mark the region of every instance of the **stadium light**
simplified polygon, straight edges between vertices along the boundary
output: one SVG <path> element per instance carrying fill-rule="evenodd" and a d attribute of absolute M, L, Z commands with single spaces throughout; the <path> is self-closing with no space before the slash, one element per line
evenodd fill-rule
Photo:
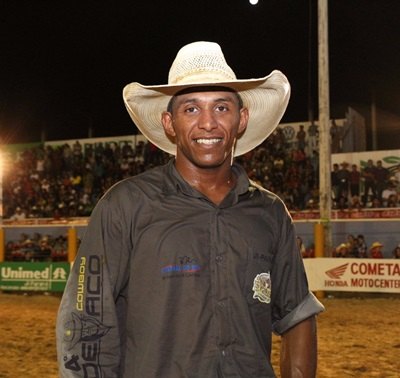
<path fill-rule="evenodd" d="M 4 163 L 1 149 L 0 151 L 0 225 L 2 225 L 3 221 L 3 173 Z"/>

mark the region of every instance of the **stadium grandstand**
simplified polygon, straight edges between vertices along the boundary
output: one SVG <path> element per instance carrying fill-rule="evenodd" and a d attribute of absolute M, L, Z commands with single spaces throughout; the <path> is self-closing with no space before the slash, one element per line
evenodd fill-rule
<path fill-rule="evenodd" d="M 60 235 L 55 231 L 48 232 L 50 227 L 76 223 L 84 227 L 99 198 L 116 182 L 167 162 L 171 157 L 146 141 L 141 135 L 106 138 L 96 138 L 62 141 L 54 141 L 24 145 L 11 145 L 3 147 L 2 203 L 3 227 L 7 227 L 6 248 L 6 259 L 14 261 L 63 261 L 67 259 L 67 240 L 65 233 Z M 307 256 L 312 256 L 313 240 L 312 232 L 305 229 L 308 222 L 319 220 L 319 178 L 318 133 L 312 130 L 313 124 L 280 125 L 265 142 L 252 151 L 235 159 L 246 170 L 250 178 L 282 198 L 298 226 L 298 230 L 307 245 Z M 336 138 L 339 133 L 335 131 L 332 135 L 332 217 L 339 221 L 363 221 L 400 219 L 400 151 L 346 152 L 342 140 Z M 342 239 L 350 233 L 358 234 L 370 232 L 367 226 L 360 229 L 353 225 L 335 232 L 335 244 L 341 244 Z M 390 237 L 385 257 L 390 257 L 390 250 L 399 244 L 400 238 Z M 331 255 L 335 255 L 336 248 L 332 248 Z M 332 129 L 338 127 L 334 122 Z"/>

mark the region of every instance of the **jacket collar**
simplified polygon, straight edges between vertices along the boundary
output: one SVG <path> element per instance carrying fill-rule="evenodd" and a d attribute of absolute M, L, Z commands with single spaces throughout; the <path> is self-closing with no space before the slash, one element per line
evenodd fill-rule
<path fill-rule="evenodd" d="M 189 185 L 182 177 L 175 167 L 175 159 L 171 159 L 165 167 L 165 174 L 163 191 L 166 195 L 171 194 L 177 194 L 181 193 L 184 195 L 200 199 L 204 199 L 208 201 L 207 197 Z M 249 192 L 250 188 L 253 187 L 243 167 L 238 164 L 234 163 L 232 169 L 237 178 L 237 182 L 236 185 L 218 207 L 228 207 L 238 202 L 241 196 Z"/>

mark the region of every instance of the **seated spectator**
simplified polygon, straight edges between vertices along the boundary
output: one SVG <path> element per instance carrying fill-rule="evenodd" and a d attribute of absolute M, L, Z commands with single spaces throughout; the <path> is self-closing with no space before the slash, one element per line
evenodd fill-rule
<path fill-rule="evenodd" d="M 388 197 L 388 199 L 386 205 L 387 208 L 392 208 L 399 207 L 398 195 L 397 194 L 393 194 Z"/>
<path fill-rule="evenodd" d="M 381 200 L 378 198 L 374 198 L 373 197 L 372 202 L 371 208 L 382 208 L 383 206 Z"/>
<path fill-rule="evenodd" d="M 51 255 L 52 261 L 67 261 L 68 251 L 67 241 L 67 237 L 65 236 L 58 236 L 54 241 L 52 250 Z"/>
<path fill-rule="evenodd" d="M 307 257 L 305 256 L 306 252 L 306 248 L 301 237 L 299 236 L 296 237 L 296 242 L 299 250 L 302 256 L 303 257 Z"/>
<path fill-rule="evenodd" d="M 47 236 L 43 236 L 39 241 L 39 246 L 38 257 L 40 260 L 41 261 L 47 261 L 51 260 L 52 250 L 52 248 L 50 244 L 49 243 L 49 237 Z"/>
<path fill-rule="evenodd" d="M 363 203 L 362 205 L 361 198 L 359 196 L 355 195 L 350 199 L 349 209 L 356 210 L 361 210 L 363 207 Z"/>
<path fill-rule="evenodd" d="M 348 247 L 348 252 L 347 257 L 358 257 L 359 255 L 358 244 L 357 240 L 353 235 L 349 234 L 347 237 L 347 241 L 346 243 Z"/>
<path fill-rule="evenodd" d="M 382 195 L 382 202 L 384 207 L 394 207 L 393 205 L 394 199 L 398 198 L 397 197 L 397 195 L 396 184 L 392 181 L 391 180 L 388 184 L 388 186 L 383 190 Z"/>
<path fill-rule="evenodd" d="M 30 239 L 26 239 L 21 245 L 20 251 L 25 257 L 25 261 L 27 261 L 32 262 L 37 261 L 37 245 Z"/>
<path fill-rule="evenodd" d="M 349 252 L 349 248 L 347 243 L 342 243 L 338 246 L 337 246 L 334 252 L 335 252 L 335 256 L 333 257 L 348 257 Z"/>
<path fill-rule="evenodd" d="M 12 241 L 11 241 L 6 244 L 6 256 L 12 261 L 25 261 L 25 256 L 24 252 L 20 249 L 20 247 L 19 243 Z"/>
<path fill-rule="evenodd" d="M 398 244 L 395 248 L 392 253 L 394 259 L 400 259 L 400 244 Z"/>
<path fill-rule="evenodd" d="M 400 165 L 398 165 L 396 171 L 395 171 L 393 176 L 393 180 L 396 184 L 398 193 L 400 193 Z"/>
<path fill-rule="evenodd" d="M 345 210 L 349 208 L 348 203 L 348 201 L 347 196 L 345 192 L 342 192 L 337 201 L 336 208 L 339 210 Z"/>
<path fill-rule="evenodd" d="M 304 257 L 312 258 L 315 257 L 315 248 L 314 244 L 312 244 L 307 248 L 306 249 L 305 255 Z"/>
<path fill-rule="evenodd" d="M 363 235 L 361 234 L 360 233 L 357 237 L 356 242 L 357 240 L 358 257 L 360 258 L 364 258 L 368 257 L 367 250 L 368 252 L 368 249 Z"/>
<path fill-rule="evenodd" d="M 382 253 L 383 244 L 377 241 L 371 245 L 369 252 L 369 257 L 372 258 L 376 259 L 377 258 L 383 258 L 383 251 Z"/>
<path fill-rule="evenodd" d="M 14 221 L 18 221 L 26 219 L 26 215 L 24 211 L 23 211 L 20 206 L 16 207 L 15 212 L 10 218 L 10 220 Z"/>
<path fill-rule="evenodd" d="M 278 171 L 282 171 L 284 169 L 284 165 L 285 165 L 283 157 L 279 155 L 277 155 L 274 160 L 273 163 L 274 169 Z"/>
<path fill-rule="evenodd" d="M 305 210 L 314 211 L 318 210 L 319 206 L 319 204 L 315 199 L 311 198 L 307 200 L 305 206 Z"/>

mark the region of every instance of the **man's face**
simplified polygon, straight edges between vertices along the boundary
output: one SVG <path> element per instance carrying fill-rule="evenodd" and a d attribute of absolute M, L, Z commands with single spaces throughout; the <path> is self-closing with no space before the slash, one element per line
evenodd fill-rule
<path fill-rule="evenodd" d="M 244 131 L 247 125 L 248 117 L 248 112 L 246 108 L 240 109 L 238 97 L 234 92 L 222 91 L 203 91 L 181 94 L 175 97 L 172 106 L 171 112 L 163 112 L 162 119 L 166 133 L 174 139 L 177 146 L 177 162 L 183 163 L 189 168 L 216 168 L 226 164 L 230 164 L 232 149 L 238 135 Z"/>

